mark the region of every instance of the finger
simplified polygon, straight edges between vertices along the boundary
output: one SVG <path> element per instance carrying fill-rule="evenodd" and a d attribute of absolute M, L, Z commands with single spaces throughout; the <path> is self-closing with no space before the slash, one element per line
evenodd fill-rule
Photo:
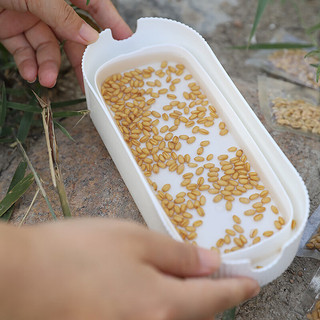
<path fill-rule="evenodd" d="M 84 86 L 82 72 L 82 65 L 81 67 L 82 60 L 82 56 L 85 49 L 85 46 L 81 44 L 71 41 L 66 41 L 63 47 L 69 60 L 71 65 L 74 69 L 77 78 L 80 86 L 83 92 L 84 92 Z"/>
<path fill-rule="evenodd" d="M 110 28 L 112 32 L 114 38 L 118 40 L 126 39 L 132 35 L 132 31 L 120 15 L 110 0 L 91 0 L 87 6 L 85 1 L 81 0 L 72 0 L 72 3 L 82 9 L 88 11 L 101 28 L 105 29 Z"/>
<path fill-rule="evenodd" d="M 21 76 L 29 82 L 33 82 L 36 80 L 38 67 L 37 65 L 35 53 L 32 47 L 23 34 L 19 34 L 19 35 L 9 38 L 1 40 L 1 42 L 13 56 Z"/>
<path fill-rule="evenodd" d="M 25 32 L 25 35 L 27 39 L 36 52 L 37 61 L 38 65 L 38 73 L 39 81 L 43 86 L 51 88 L 55 85 L 59 70 L 60 66 L 61 58 L 60 52 L 59 43 L 51 29 L 47 25 L 40 20 L 37 24 Z"/>
<path fill-rule="evenodd" d="M 98 32 L 95 30 L 80 18 L 70 5 L 69 5 L 63 0 L 29 0 L 24 2 L 27 4 L 23 10 L 28 11 L 38 17 L 50 26 L 57 33 L 64 39 L 72 40 L 86 45 L 90 43 L 95 42 L 98 38 Z"/>
<path fill-rule="evenodd" d="M 148 237 L 148 244 L 143 247 L 143 259 L 163 272 L 173 275 L 183 277 L 209 275 L 218 269 L 220 265 L 220 256 L 216 251 L 212 251 L 189 244 L 176 241 L 166 236 L 155 233 L 151 233 Z"/>
<path fill-rule="evenodd" d="M 9 10 L 5 10 L 0 13 L 0 25 L 5 27 L 0 28 L 0 39 L 10 38 L 11 37 L 22 33 L 30 28 L 34 25 L 39 21 L 39 18 L 38 18 L 33 15 L 29 13 L 25 13 Z M 18 21 L 19 23 L 16 22 Z"/>
<path fill-rule="evenodd" d="M 184 280 L 168 279 L 166 291 L 170 292 L 170 299 L 171 310 L 176 310 L 174 319 L 199 319 L 211 317 L 218 313 L 238 305 L 248 299 L 258 294 L 259 290 L 257 282 L 248 278 L 209 279 L 200 278 L 202 279 L 190 279 Z"/>

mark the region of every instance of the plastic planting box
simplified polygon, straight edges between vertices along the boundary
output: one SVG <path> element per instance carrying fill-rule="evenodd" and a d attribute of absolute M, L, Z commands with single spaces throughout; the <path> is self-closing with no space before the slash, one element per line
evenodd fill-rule
<path fill-rule="evenodd" d="M 128 39 L 119 41 L 113 39 L 110 30 L 103 30 L 98 41 L 87 48 L 84 54 L 82 64 L 87 102 L 92 120 L 115 163 L 147 224 L 151 229 L 166 233 L 178 241 L 185 241 L 218 251 L 222 254 L 222 264 L 220 270 L 212 276 L 220 277 L 241 275 L 255 278 L 262 286 L 276 278 L 289 266 L 295 256 L 309 212 L 308 194 L 302 179 L 260 122 L 222 67 L 209 46 L 199 34 L 189 27 L 178 22 L 160 18 L 143 18 L 138 21 L 136 33 Z"/>

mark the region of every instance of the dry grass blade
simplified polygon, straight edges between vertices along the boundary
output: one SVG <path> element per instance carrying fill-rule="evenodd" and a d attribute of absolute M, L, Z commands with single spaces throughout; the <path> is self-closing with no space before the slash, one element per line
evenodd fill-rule
<path fill-rule="evenodd" d="M 46 202 L 48 206 L 49 210 L 51 214 L 54 219 L 57 219 L 49 200 L 44 189 L 40 180 L 40 179 L 31 163 L 31 162 L 24 149 L 20 141 L 16 138 L 16 142 L 19 149 L 23 157 L 27 163 L 30 170 L 31 170 L 35 180 Z"/>
<path fill-rule="evenodd" d="M 50 107 L 49 109 L 50 103 L 45 101 L 42 99 L 34 92 L 35 95 L 39 103 L 42 108 L 42 117 L 45 134 L 47 147 L 49 156 L 49 163 L 51 176 L 54 187 L 56 188 L 56 181 L 54 165 L 55 159 L 57 152 L 56 148 L 57 148 L 55 141 L 55 136 L 52 121 L 52 113 Z"/>
<path fill-rule="evenodd" d="M 38 188 L 35 194 L 29 207 L 28 208 L 27 212 L 25 214 L 19 224 L 19 226 L 20 228 L 23 224 L 31 209 L 37 197 L 39 192 L 40 192 L 40 189 Z"/>
<path fill-rule="evenodd" d="M 71 213 L 68 201 L 66 194 L 65 188 L 59 163 L 59 157 L 58 148 L 55 135 L 53 117 L 49 99 L 47 98 L 42 99 L 34 92 L 35 95 L 39 103 L 42 108 L 42 117 L 46 140 L 48 150 L 50 170 L 53 184 L 56 189 L 58 193 L 62 210 L 65 217 L 71 217 Z"/>

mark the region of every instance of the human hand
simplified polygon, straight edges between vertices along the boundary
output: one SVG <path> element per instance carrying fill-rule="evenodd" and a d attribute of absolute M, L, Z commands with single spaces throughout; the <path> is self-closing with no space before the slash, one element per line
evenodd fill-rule
<path fill-rule="evenodd" d="M 79 320 L 86 319 L 97 320 L 108 319 L 112 320 L 125 319 L 150 320 L 198 320 L 211 319 L 217 313 L 236 305 L 258 293 L 258 284 L 253 280 L 245 278 L 212 279 L 205 277 L 219 268 L 220 259 L 217 253 L 187 244 L 178 242 L 166 236 L 150 231 L 143 227 L 131 223 L 107 219 L 93 218 L 66 221 L 11 230 L 11 236 L 6 242 L 0 241 L 0 256 L 11 258 L 1 259 L 0 270 L 1 289 L 0 294 L 0 319 L 47 320 Z M 2 230 L 1 234 L 7 233 Z"/>
<path fill-rule="evenodd" d="M 86 45 L 96 41 L 98 37 L 98 32 L 81 19 L 72 8 L 63 0 L 0 0 L 0 41 L 14 57 L 17 66 L 22 77 L 29 82 L 34 82 L 38 76 L 40 84 L 46 87 L 53 87 L 56 82 L 61 60 L 59 43 L 65 40 L 64 45 L 64 49 L 75 71 L 80 84 L 83 90 L 83 84 L 81 68 L 81 63 L 82 55 Z M 110 28 L 115 39 L 123 39 L 129 37 L 132 33 L 130 29 L 120 16 L 110 0 L 91 0 L 87 6 L 85 0 L 72 0 L 72 3 L 81 9 L 88 11 L 102 29 Z"/>

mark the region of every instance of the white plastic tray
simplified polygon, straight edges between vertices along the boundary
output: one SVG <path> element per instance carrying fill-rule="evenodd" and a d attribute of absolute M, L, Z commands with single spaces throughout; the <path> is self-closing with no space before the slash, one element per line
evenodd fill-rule
<path fill-rule="evenodd" d="M 300 177 L 258 120 L 226 74 L 210 49 L 201 36 L 185 25 L 165 19 L 147 18 L 138 20 L 137 32 L 130 38 L 122 41 L 114 41 L 109 30 L 102 31 L 99 41 L 87 48 L 83 60 L 83 71 L 87 100 L 92 119 L 149 227 L 167 233 L 177 240 L 181 239 L 160 205 L 124 140 L 100 94 L 101 84 L 108 76 L 147 64 L 170 60 L 184 64 L 194 77 L 217 110 L 218 115 L 226 123 L 231 134 L 228 134 L 230 141 L 226 142 L 226 138 L 216 135 L 218 143 L 213 144 L 213 154 L 217 153 L 217 146 L 221 153 L 225 153 L 224 148 L 234 145 L 243 149 L 251 164 L 258 173 L 270 193 L 273 200 L 279 208 L 287 223 L 284 228 L 273 236 L 252 247 L 223 255 L 223 263 L 217 276 L 244 275 L 257 279 L 261 285 L 268 283 L 281 274 L 291 262 L 296 252 L 303 229 L 308 215 L 309 205 L 306 189 Z M 204 232 L 199 235 L 199 243 L 210 248 L 209 234 L 217 234 L 226 228 L 232 221 L 232 215 L 225 219 L 217 219 L 217 214 L 224 209 L 215 205 L 215 215 L 206 215 Z M 297 227 L 291 231 L 290 223 L 293 218 L 297 221 Z M 246 229 L 250 229 L 250 221 L 246 220 L 249 225 L 243 225 Z M 256 265 L 263 265 L 262 269 L 256 269 Z M 203 138 L 210 140 L 211 134 Z M 169 176 L 162 180 L 173 179 Z M 263 223 L 268 223 L 266 218 Z"/>

